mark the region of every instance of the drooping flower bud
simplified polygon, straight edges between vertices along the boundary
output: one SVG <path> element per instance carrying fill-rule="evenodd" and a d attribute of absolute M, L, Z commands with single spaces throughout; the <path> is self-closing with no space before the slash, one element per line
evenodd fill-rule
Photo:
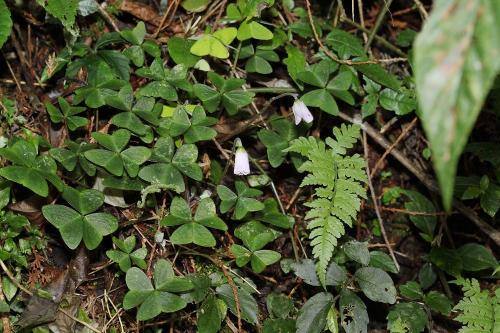
<path fill-rule="evenodd" d="M 295 119 L 295 124 L 297 125 L 302 121 L 309 123 L 313 121 L 313 116 L 304 102 L 298 99 L 296 99 L 292 107 L 292 109 Z"/>
<path fill-rule="evenodd" d="M 235 154 L 234 169 L 234 174 L 237 175 L 246 175 L 250 174 L 250 170 L 249 161 L 248 155 L 242 144 L 241 140 L 238 137 L 235 142 L 236 150 Z"/>

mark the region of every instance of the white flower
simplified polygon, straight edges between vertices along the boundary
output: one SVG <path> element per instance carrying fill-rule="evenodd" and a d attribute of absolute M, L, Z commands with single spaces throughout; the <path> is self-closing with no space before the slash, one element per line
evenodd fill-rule
<path fill-rule="evenodd" d="M 296 99 L 292 107 L 292 109 L 295 119 L 295 124 L 297 125 L 302 121 L 309 123 L 313 121 L 313 116 L 302 100 Z"/>
<path fill-rule="evenodd" d="M 242 144 L 240 139 L 238 137 L 235 142 L 236 148 L 234 167 L 234 174 L 237 175 L 248 175 L 250 172 L 249 160 L 248 155 Z"/>

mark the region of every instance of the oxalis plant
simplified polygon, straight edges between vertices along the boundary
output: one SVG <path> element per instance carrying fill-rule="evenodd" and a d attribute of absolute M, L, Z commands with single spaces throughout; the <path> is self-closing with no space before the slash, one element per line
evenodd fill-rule
<path fill-rule="evenodd" d="M 417 109 L 417 93 L 412 75 L 393 74 L 367 51 L 377 28 L 365 43 L 355 35 L 314 16 L 308 0 L 304 9 L 289 1 L 259 0 L 222 2 L 219 22 L 202 29 L 192 20 L 182 34 L 159 43 L 156 33 L 142 21 L 128 28 L 91 36 L 76 25 L 77 13 L 103 13 L 105 9 L 95 1 L 69 1 L 66 8 L 58 0 L 36 1 L 69 32 L 66 47 L 47 63 L 39 84 L 66 82 L 68 90 L 44 104 L 48 124 L 62 136 L 55 141 L 25 127 L 4 141 L 0 150 L 0 264 L 9 277 L 1 280 L 6 298 L 0 300 L 0 313 L 9 314 L 20 329 L 29 329 L 61 321 L 57 316 L 28 321 L 37 297 L 50 299 L 53 308 L 72 319 L 71 331 L 126 331 L 125 319 L 136 331 L 169 323 L 171 330 L 213 333 L 221 331 L 274 333 L 367 332 L 371 321 L 384 321 L 389 332 L 431 332 L 433 313 L 448 316 L 455 310 L 463 332 L 496 332 L 499 325 L 499 291 L 490 293 L 464 274 L 498 274 L 498 261 L 485 246 L 473 243 L 450 248 L 441 245 L 442 230 L 438 231 L 438 206 L 423 194 L 393 186 L 379 197 L 373 191 L 365 133 L 379 132 L 363 121 L 380 111 L 393 117 L 411 114 Z M 33 299 L 15 300 L 28 266 L 27 256 L 44 251 L 46 244 L 61 244 L 72 254 L 78 250 L 101 265 L 92 267 L 94 275 L 104 270 L 112 279 L 103 293 L 107 322 L 86 314 L 80 302 L 54 295 L 54 288 L 34 283 Z M 417 275 L 395 287 L 400 268 L 385 232 L 377 201 L 384 206 L 400 202 L 411 214 L 405 223 L 418 231 L 419 240 L 430 248 Z M 462 189 L 456 191 L 463 200 L 479 199 L 482 210 L 493 218 L 499 209 L 498 174 L 456 180 Z M 444 194 L 444 208 L 450 207 L 453 171 L 445 175 L 444 167 L 456 164 L 457 150 L 447 141 L 433 152 L 453 153 L 448 164 L 439 157 L 433 159 Z M 0 0 L 0 48 L 5 41 L 13 23 L 4 1 Z M 15 213 L 31 199 L 39 205 L 41 231 L 34 227 L 34 219 Z M 210 0 L 183 0 L 180 5 L 191 14 L 209 9 Z M 23 123 L 12 101 L 1 99 L 8 123 Z M 433 137 L 437 135 L 428 110 L 437 103 L 424 102 L 421 110 L 425 128 Z M 446 276 L 463 290 L 465 297 L 454 306 Z M 477 144 L 465 149 L 498 167 L 498 159 L 490 159 Z M 376 219 L 369 221 L 359 213 L 368 205 L 375 205 Z M 366 230 L 384 240 L 383 246 L 369 244 Z M 71 296 L 82 281 L 72 277 L 72 289 L 60 292 Z M 477 1 L 483 5 L 471 5 L 476 13 L 495 5 Z M 312 49 L 299 48 L 301 38 L 313 43 Z M 421 50 L 416 50 L 415 63 L 426 62 Z M 416 84 L 428 83 L 417 69 Z M 416 45 L 431 49 L 420 35 Z M 386 314 L 382 318 L 369 310 L 376 307 Z M 381 37 L 395 53 L 405 53 Z M 479 51 L 471 55 L 468 63 L 483 55 Z M 398 145 L 385 145 L 388 154 Z M 479 27 L 492 23 L 486 17 Z M 438 279 L 443 285 L 443 292 L 436 287 Z M 443 4 L 436 17 L 443 15 Z M 435 15 L 428 24 L 436 24 Z"/>

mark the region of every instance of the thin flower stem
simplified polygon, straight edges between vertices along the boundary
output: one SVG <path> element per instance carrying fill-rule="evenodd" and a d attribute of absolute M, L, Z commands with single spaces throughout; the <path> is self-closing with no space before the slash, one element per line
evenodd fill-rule
<path fill-rule="evenodd" d="M 270 180 L 270 185 L 272 189 L 273 193 L 277 200 L 282 214 L 286 215 L 286 212 L 280 198 L 274 183 L 272 179 L 268 176 L 267 172 L 263 169 L 257 161 L 249 155 L 249 158 L 252 163 L 263 175 L 267 176 Z M 289 233 L 290 238 L 292 243 L 293 252 L 294 252 L 295 259 L 297 262 L 300 258 L 298 253 L 298 249 L 292 230 L 290 230 Z"/>

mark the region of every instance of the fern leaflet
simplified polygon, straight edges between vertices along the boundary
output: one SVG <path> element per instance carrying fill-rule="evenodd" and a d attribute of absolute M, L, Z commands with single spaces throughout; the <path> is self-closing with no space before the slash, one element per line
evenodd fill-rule
<path fill-rule="evenodd" d="M 481 291 L 478 281 L 475 279 L 466 279 L 460 278 L 454 282 L 462 287 L 464 296 L 455 307 L 454 310 L 458 310 L 462 313 L 454 319 L 465 325 L 459 331 L 459 333 L 495 333 L 500 332 L 500 289 L 497 289 L 494 295 L 490 296 L 487 290 Z"/>
<path fill-rule="evenodd" d="M 360 127 L 356 125 L 347 126 L 343 124 L 340 128 L 333 128 L 334 139 L 329 137 L 324 142 L 313 137 L 305 138 L 301 137 L 291 142 L 290 146 L 286 151 L 299 153 L 308 159 L 298 170 L 307 173 L 300 186 L 315 186 L 314 199 L 305 205 L 310 208 L 305 217 L 308 222 L 309 236 L 313 250 L 314 257 L 318 259 L 317 269 L 320 280 L 324 286 L 327 268 L 332 256 L 338 240 L 345 232 L 345 225 L 351 226 L 356 219 L 361 205 L 361 199 L 366 197 L 366 191 L 363 184 L 367 182 L 364 159 L 357 154 L 350 156 L 346 155 L 347 149 L 352 148 L 360 136 Z"/>

